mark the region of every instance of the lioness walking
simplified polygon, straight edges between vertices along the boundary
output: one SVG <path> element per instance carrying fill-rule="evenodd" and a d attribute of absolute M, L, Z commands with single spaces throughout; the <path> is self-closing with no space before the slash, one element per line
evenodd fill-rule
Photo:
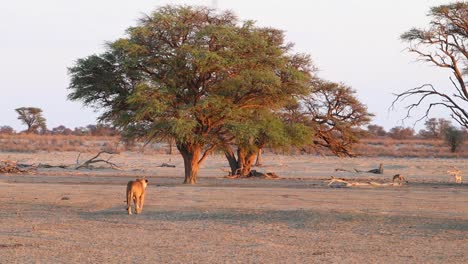
<path fill-rule="evenodd" d="M 132 199 L 134 202 L 135 209 L 135 213 L 137 214 L 141 213 L 141 212 L 143 208 L 145 196 L 145 190 L 147 186 L 148 182 L 148 180 L 144 179 L 137 179 L 134 181 L 129 181 L 127 185 L 126 193 L 127 201 L 127 210 L 129 215 L 132 215 L 131 204 Z"/>

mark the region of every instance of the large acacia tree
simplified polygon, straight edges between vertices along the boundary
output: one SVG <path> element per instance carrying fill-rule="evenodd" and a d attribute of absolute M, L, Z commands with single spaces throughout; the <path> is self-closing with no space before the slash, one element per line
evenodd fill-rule
<path fill-rule="evenodd" d="M 460 125 L 468 129 L 468 89 L 466 80 L 468 72 L 468 4 L 465 0 L 451 4 L 433 7 L 430 11 L 429 15 L 431 18 L 430 26 L 426 29 L 422 29 L 414 28 L 402 34 L 401 39 L 409 44 L 409 51 L 417 55 L 419 59 L 428 63 L 444 69 L 448 69 L 452 75 L 450 78 L 451 83 L 451 87 L 435 87 L 430 84 L 425 84 L 398 94 L 392 105 L 393 107 L 396 102 L 413 99 L 415 99 L 406 106 L 407 110 L 407 118 L 418 107 L 427 102 L 426 112 L 421 119 L 428 117 L 431 111 L 437 107 L 449 110 L 453 119 Z"/>
<path fill-rule="evenodd" d="M 240 118 L 247 119 L 254 109 L 274 109 L 298 95 L 307 93 L 307 83 L 310 77 L 310 60 L 307 56 L 290 54 L 291 45 L 284 42 L 283 32 L 275 29 L 258 27 L 251 21 L 241 22 L 230 12 L 219 12 L 203 7 L 177 6 L 165 6 L 140 19 L 137 26 L 129 28 L 126 37 L 108 44 L 106 53 L 80 59 L 69 70 L 71 78 L 69 99 L 79 100 L 102 111 L 101 120 L 111 122 L 122 130 L 126 136 L 150 140 L 173 139 L 184 160 L 185 170 L 185 183 L 193 184 L 197 182 L 199 166 L 213 150 L 221 146 L 229 133 L 227 124 Z"/>

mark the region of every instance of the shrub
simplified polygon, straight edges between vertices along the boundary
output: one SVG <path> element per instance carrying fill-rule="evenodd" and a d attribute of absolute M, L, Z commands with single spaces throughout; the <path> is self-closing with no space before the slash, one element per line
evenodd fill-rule
<path fill-rule="evenodd" d="M 452 127 L 445 130 L 445 141 L 450 147 L 451 153 L 456 152 L 463 143 L 465 139 L 465 136 L 463 131 Z"/>

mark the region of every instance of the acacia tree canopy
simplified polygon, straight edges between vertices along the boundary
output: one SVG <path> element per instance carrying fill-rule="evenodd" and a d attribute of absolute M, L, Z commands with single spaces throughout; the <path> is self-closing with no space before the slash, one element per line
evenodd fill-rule
<path fill-rule="evenodd" d="M 310 83 L 311 89 L 311 93 L 301 98 L 300 102 L 291 104 L 285 108 L 284 118 L 290 122 L 306 124 L 312 130 L 314 134 L 312 142 L 314 147 L 318 149 L 323 148 L 327 149 L 339 156 L 354 156 L 352 148 L 361 135 L 361 126 L 367 125 L 373 115 L 367 112 L 367 107 L 358 100 L 353 89 L 343 84 L 317 79 Z"/>
<path fill-rule="evenodd" d="M 245 118 L 256 109 L 277 109 L 296 96 L 307 93 L 312 68 L 309 56 L 300 54 L 291 54 L 291 45 L 284 42 L 284 32 L 275 29 L 258 27 L 251 21 L 241 22 L 230 12 L 219 13 L 209 8 L 184 6 L 164 6 L 140 19 L 138 25 L 128 29 L 126 37 L 110 43 L 105 53 L 80 59 L 69 70 L 71 77 L 69 99 L 81 101 L 102 111 L 101 120 L 111 122 L 122 130 L 129 137 L 139 137 L 148 140 L 167 138 L 175 140 L 178 149 L 184 158 L 185 172 L 185 183 L 196 183 L 200 163 L 217 147 L 223 144 L 224 135 L 228 134 L 226 123 Z"/>
<path fill-rule="evenodd" d="M 231 174 L 243 177 L 248 176 L 256 156 L 263 147 L 279 148 L 302 147 L 306 145 L 312 146 L 317 149 L 326 149 L 339 156 L 354 156 L 352 149 L 362 134 L 361 126 L 368 124 L 373 115 L 367 112 L 367 107 L 358 100 L 353 89 L 345 85 L 314 78 L 308 84 L 308 93 L 288 101 L 282 108 L 274 111 L 256 112 L 229 124 L 229 133 L 232 137 L 228 144 L 224 148 L 225 154 L 231 168 Z M 231 146 L 237 145 L 237 157 Z"/>
<path fill-rule="evenodd" d="M 282 109 L 275 111 L 255 111 L 255 113 L 250 113 L 247 117 L 236 120 L 227 124 L 228 135 L 231 139 L 225 141 L 224 151 L 231 168 L 231 174 L 244 177 L 249 175 L 255 159 L 261 149 L 267 146 L 271 148 L 287 148 L 304 145 L 312 139 L 313 131 L 303 123 L 291 122 L 283 118 Z M 237 145 L 237 156 L 233 149 L 231 145 Z"/>

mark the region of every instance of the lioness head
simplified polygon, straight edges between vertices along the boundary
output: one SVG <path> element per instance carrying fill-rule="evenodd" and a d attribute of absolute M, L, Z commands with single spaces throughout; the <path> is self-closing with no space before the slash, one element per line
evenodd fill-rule
<path fill-rule="evenodd" d="M 146 179 L 136 179 L 136 181 L 141 182 L 143 186 L 144 189 L 145 187 L 145 190 L 148 184 L 148 180 Z"/>

